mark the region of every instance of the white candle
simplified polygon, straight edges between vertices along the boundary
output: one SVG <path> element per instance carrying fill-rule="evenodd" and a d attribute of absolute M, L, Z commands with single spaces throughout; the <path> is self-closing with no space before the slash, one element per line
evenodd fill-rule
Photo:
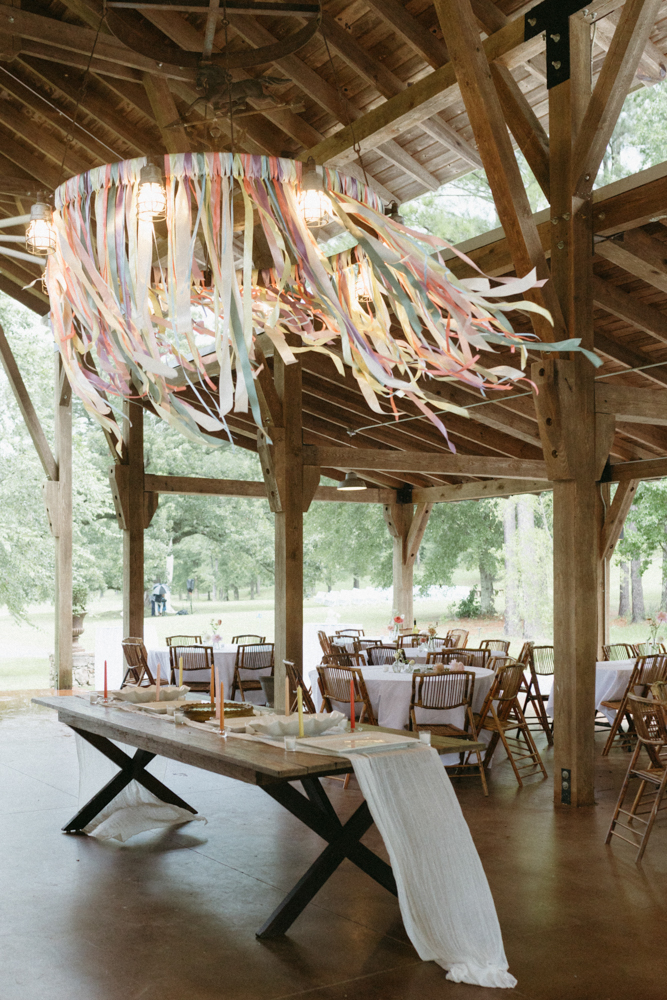
<path fill-rule="evenodd" d="M 182 655 L 179 659 L 179 689 L 183 684 L 183 660 Z"/>
<path fill-rule="evenodd" d="M 161 665 L 158 661 L 157 667 L 156 680 L 156 701 L 159 702 L 160 700 L 161 670 Z"/>
<path fill-rule="evenodd" d="M 286 675 L 285 680 L 285 715 L 286 717 L 290 715 L 290 688 L 289 679 Z"/>

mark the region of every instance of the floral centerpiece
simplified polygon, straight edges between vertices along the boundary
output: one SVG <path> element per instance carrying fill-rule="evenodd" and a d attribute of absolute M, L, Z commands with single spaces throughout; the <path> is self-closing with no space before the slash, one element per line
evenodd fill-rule
<path fill-rule="evenodd" d="M 660 634 L 660 630 L 663 625 L 667 623 L 667 612 L 663 611 L 658 611 L 655 617 L 648 617 L 646 620 L 649 626 L 649 637 L 648 642 L 654 650 L 657 648 L 659 641 L 662 637 Z"/>
<path fill-rule="evenodd" d="M 220 627 L 222 624 L 222 619 L 212 618 L 209 623 L 209 626 L 211 630 L 211 634 L 209 640 L 214 645 L 222 644 L 223 640 L 222 636 L 219 631 Z"/>
<path fill-rule="evenodd" d="M 432 652 L 436 650 L 437 646 L 435 642 L 435 638 L 437 634 L 437 625 L 429 624 L 427 631 L 428 637 L 426 647 L 427 652 Z"/>
<path fill-rule="evenodd" d="M 405 620 L 405 615 L 399 614 L 393 614 L 392 621 L 389 626 L 392 636 L 397 640 L 400 634 L 400 630 Z"/>

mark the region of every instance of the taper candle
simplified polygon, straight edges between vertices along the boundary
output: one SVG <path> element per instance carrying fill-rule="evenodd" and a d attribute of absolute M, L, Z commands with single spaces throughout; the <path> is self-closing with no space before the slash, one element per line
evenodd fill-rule
<path fill-rule="evenodd" d="M 285 715 L 287 718 L 290 714 L 290 686 L 289 679 L 286 675 L 285 680 Z"/>
<path fill-rule="evenodd" d="M 220 695 L 220 689 L 221 685 L 220 678 L 219 669 L 215 667 L 215 671 L 213 703 L 215 708 L 215 712 L 216 718 L 220 719 L 221 706 Z"/>
<path fill-rule="evenodd" d="M 220 689 L 219 693 L 220 701 L 220 731 L 224 733 L 224 683 L 220 681 Z"/>
<path fill-rule="evenodd" d="M 210 698 L 212 706 L 215 707 L 216 703 L 215 673 L 215 669 L 212 661 L 211 666 L 210 693 Z"/>
<path fill-rule="evenodd" d="M 156 681 L 156 701 L 159 702 L 160 700 L 161 672 L 161 665 L 159 660 L 157 664 Z"/>
<path fill-rule="evenodd" d="M 354 681 L 352 678 L 350 681 L 350 712 L 351 730 L 355 730 L 355 711 L 354 688 Z"/>
<path fill-rule="evenodd" d="M 302 690 L 300 686 L 297 689 L 298 720 L 299 724 L 299 738 L 303 738 L 305 734 L 304 734 L 303 711 L 303 705 Z"/>
<path fill-rule="evenodd" d="M 108 698 L 108 689 L 107 666 L 107 662 L 105 659 L 104 664 L 104 700 L 106 701 Z"/>
<path fill-rule="evenodd" d="M 183 684 L 183 660 L 182 655 L 179 659 L 179 689 Z"/>

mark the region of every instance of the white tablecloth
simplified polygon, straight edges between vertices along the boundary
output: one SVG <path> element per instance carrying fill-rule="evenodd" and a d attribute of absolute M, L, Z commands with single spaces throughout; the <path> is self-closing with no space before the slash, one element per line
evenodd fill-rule
<path fill-rule="evenodd" d="M 220 674 L 220 678 L 225 690 L 225 697 L 228 698 L 231 693 L 238 646 L 234 644 L 225 644 L 214 650 L 214 663 Z M 158 662 L 161 668 L 160 675 L 162 680 L 169 681 L 170 677 L 170 663 L 168 647 L 147 649 L 149 667 L 154 676 L 156 675 Z M 184 672 L 184 685 L 190 680 L 201 682 L 210 682 L 210 672 L 204 670 Z M 246 700 L 263 704 L 265 700 L 262 690 L 246 692 Z M 260 670 L 259 675 L 270 674 L 270 669 Z M 241 695 L 237 692 L 236 700 L 241 700 Z"/>
<path fill-rule="evenodd" d="M 600 661 L 596 665 L 595 706 L 600 711 L 612 722 L 615 713 L 601 706 L 601 701 L 619 700 L 623 697 L 633 668 L 637 661 L 633 659 L 614 661 Z M 553 685 L 547 704 L 547 714 L 553 719 L 554 705 L 554 693 L 555 685 Z M 552 678 L 540 678 L 541 685 L 545 679 L 549 682 Z"/>
<path fill-rule="evenodd" d="M 373 709 L 379 725 L 389 728 L 402 729 L 409 722 L 409 712 L 412 684 L 412 674 L 385 672 L 382 666 L 363 666 L 362 671 Z M 494 672 L 490 669 L 470 667 L 476 676 L 473 700 L 473 711 L 479 711 L 490 688 Z M 417 722 L 445 722 L 461 726 L 464 722 L 463 708 L 445 712 L 421 710 Z M 321 704 L 321 697 L 318 684 L 318 675 L 316 669 L 308 674 L 318 710 Z M 342 711 L 342 706 L 334 706 Z"/>

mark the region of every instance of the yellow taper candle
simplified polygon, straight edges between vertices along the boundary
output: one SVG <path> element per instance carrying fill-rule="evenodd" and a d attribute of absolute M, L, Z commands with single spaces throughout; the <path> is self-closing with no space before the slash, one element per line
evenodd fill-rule
<path fill-rule="evenodd" d="M 298 685 L 297 690 L 298 718 L 299 724 L 299 738 L 304 738 L 303 708 L 302 689 Z"/>
<path fill-rule="evenodd" d="M 220 731 L 224 733 L 224 685 L 221 681 L 220 684 L 219 694 L 220 700 Z"/>
<path fill-rule="evenodd" d="M 286 717 L 290 715 L 290 688 L 289 679 L 286 675 L 285 680 L 285 715 Z"/>
<path fill-rule="evenodd" d="M 183 660 L 182 655 L 179 659 L 179 689 L 183 684 Z"/>

